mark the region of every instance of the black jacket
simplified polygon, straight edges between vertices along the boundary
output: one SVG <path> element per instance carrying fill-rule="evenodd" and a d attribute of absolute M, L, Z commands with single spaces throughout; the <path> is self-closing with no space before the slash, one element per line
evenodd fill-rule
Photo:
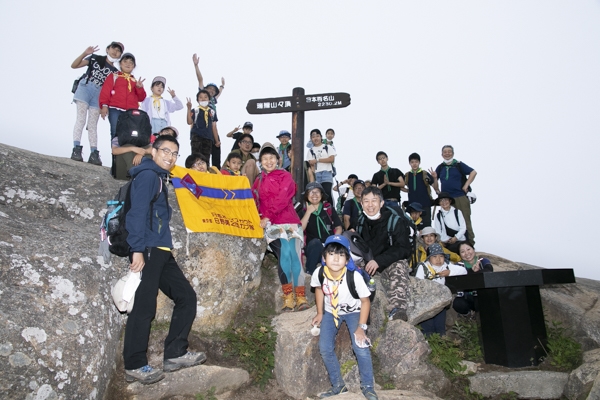
<path fill-rule="evenodd" d="M 374 256 L 374 260 L 378 263 L 380 272 L 396 261 L 407 259 L 409 258 L 411 249 L 408 230 L 404 218 L 400 215 L 392 234 L 392 245 L 390 245 L 390 241 L 388 233 L 388 219 L 393 216 L 392 212 L 384 206 L 381 210 L 381 215 L 379 219 L 375 220 L 370 220 L 365 216 L 360 230 L 362 238 L 366 241 L 372 251 Z"/>

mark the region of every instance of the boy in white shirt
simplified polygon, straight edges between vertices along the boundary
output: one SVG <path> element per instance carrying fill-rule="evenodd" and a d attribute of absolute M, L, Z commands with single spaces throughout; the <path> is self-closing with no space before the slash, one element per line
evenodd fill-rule
<path fill-rule="evenodd" d="M 313 326 L 320 325 L 320 335 L 319 346 L 321 355 L 329 376 L 332 387 L 329 391 L 320 394 L 319 398 L 325 398 L 348 392 L 342 377 L 338 358 L 335 353 L 335 340 L 341 324 L 345 321 L 350 334 L 353 348 L 358 364 L 360 376 L 362 393 L 368 400 L 377 400 L 378 398 L 374 390 L 374 383 L 373 370 L 369 346 L 370 342 L 366 336 L 367 324 L 370 308 L 370 292 L 361 274 L 356 271 L 356 267 L 350 255 L 350 244 L 346 238 L 340 235 L 333 235 L 327 238 L 323 252 L 324 266 L 318 268 L 312 275 L 311 286 L 315 288 L 317 315 L 312 321 Z M 348 286 L 348 279 L 345 279 L 348 274 L 353 274 L 355 289 L 359 299 L 353 297 Z"/>

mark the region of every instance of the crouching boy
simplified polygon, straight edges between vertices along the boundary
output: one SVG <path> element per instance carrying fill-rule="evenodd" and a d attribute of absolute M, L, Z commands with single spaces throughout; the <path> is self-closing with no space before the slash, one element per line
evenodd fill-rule
<path fill-rule="evenodd" d="M 362 394 L 369 400 L 378 400 L 374 387 L 373 369 L 369 346 L 370 342 L 366 335 L 368 317 L 370 309 L 370 292 L 364 280 L 356 268 L 350 256 L 350 244 L 346 238 L 340 235 L 334 235 L 327 238 L 323 252 L 324 266 L 318 268 L 312 275 L 311 286 L 315 288 L 317 314 L 312 323 L 313 327 L 320 324 L 320 333 L 319 348 L 333 388 L 319 395 L 320 399 L 348 392 L 342 377 L 339 361 L 335 353 L 335 339 L 342 323 L 345 321 L 350 334 L 353 349 L 357 359 L 360 376 Z M 349 290 L 346 274 L 354 274 L 354 285 L 360 299 L 355 299 Z"/>

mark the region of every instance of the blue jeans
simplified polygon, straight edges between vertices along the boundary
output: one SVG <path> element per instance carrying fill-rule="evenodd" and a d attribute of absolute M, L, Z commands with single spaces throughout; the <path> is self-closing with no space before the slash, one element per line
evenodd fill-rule
<path fill-rule="evenodd" d="M 333 181 L 333 176 L 331 171 L 321 171 L 315 173 L 315 180 L 319 183 L 332 183 Z"/>
<path fill-rule="evenodd" d="M 88 104 L 89 107 L 99 109 L 99 97 L 101 89 L 101 86 L 96 86 L 93 82 L 86 83 L 87 79 L 83 77 L 80 81 L 74 96 L 73 100 L 82 102 Z"/>
<path fill-rule="evenodd" d="M 116 132 L 117 122 L 119 117 L 124 111 L 118 109 L 112 108 L 109 107 L 108 113 L 108 117 L 110 125 L 111 136 L 111 140 L 116 136 Z"/>
<path fill-rule="evenodd" d="M 445 324 L 446 322 L 446 309 L 444 309 L 439 313 L 430 319 L 424 321 L 420 324 L 423 333 L 425 337 L 437 332 L 440 336 L 445 336 L 446 332 Z"/>
<path fill-rule="evenodd" d="M 321 322 L 319 346 L 321 356 L 328 372 L 330 381 L 333 387 L 342 387 L 344 383 L 341 373 L 339 361 L 335 353 L 335 339 L 339 330 L 335 325 L 333 315 L 325 311 Z M 361 382 L 361 386 L 365 386 L 374 387 L 374 382 L 373 371 L 370 348 L 361 348 L 356 345 L 355 340 L 354 333 L 358 327 L 360 312 L 340 315 L 340 327 L 344 320 L 350 333 L 353 349 L 357 359 Z"/>

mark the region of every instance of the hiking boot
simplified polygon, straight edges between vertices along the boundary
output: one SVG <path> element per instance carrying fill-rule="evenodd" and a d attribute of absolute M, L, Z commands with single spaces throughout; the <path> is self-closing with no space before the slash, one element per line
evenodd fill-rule
<path fill-rule="evenodd" d="M 310 308 L 310 307 L 306 298 L 305 291 L 305 286 L 302 285 L 295 288 L 296 300 L 296 310 L 298 311 L 302 311 Z"/>
<path fill-rule="evenodd" d="M 131 383 L 132 382 L 138 381 L 142 384 L 151 384 L 162 380 L 165 376 L 162 370 L 156 369 L 150 366 L 151 365 L 147 365 L 140 368 L 131 370 L 125 370 L 126 381 Z"/>
<path fill-rule="evenodd" d="M 344 385 L 343 385 L 339 387 L 332 387 L 329 391 L 319 394 L 319 398 L 325 398 L 335 396 L 339 394 L 348 393 L 348 388 Z"/>
<path fill-rule="evenodd" d="M 88 161 L 88 163 L 90 163 L 94 165 L 102 166 L 102 162 L 99 155 L 99 151 L 98 150 L 94 150 L 90 155 Z"/>
<path fill-rule="evenodd" d="M 361 387 L 361 390 L 364 396 L 369 400 L 378 400 L 378 397 L 375 392 L 373 387 L 367 386 L 363 387 Z"/>
<path fill-rule="evenodd" d="M 176 358 L 165 359 L 163 363 L 163 370 L 167 372 L 173 372 L 180 369 L 202 364 L 207 358 L 204 352 L 189 352 L 189 350 L 186 354 Z"/>
<path fill-rule="evenodd" d="M 393 308 L 390 312 L 388 316 L 388 320 L 402 320 L 406 322 L 408 321 L 408 318 L 406 310 L 404 310 L 397 308 Z"/>
<path fill-rule="evenodd" d="M 283 297 L 283 305 L 282 310 L 285 312 L 295 311 L 294 310 L 296 303 L 296 302 L 294 298 L 294 293 L 288 293 L 290 294 L 285 294 L 281 297 Z"/>
<path fill-rule="evenodd" d="M 72 160 L 77 161 L 83 162 L 82 151 L 83 146 L 74 146 L 71 157 Z"/>

